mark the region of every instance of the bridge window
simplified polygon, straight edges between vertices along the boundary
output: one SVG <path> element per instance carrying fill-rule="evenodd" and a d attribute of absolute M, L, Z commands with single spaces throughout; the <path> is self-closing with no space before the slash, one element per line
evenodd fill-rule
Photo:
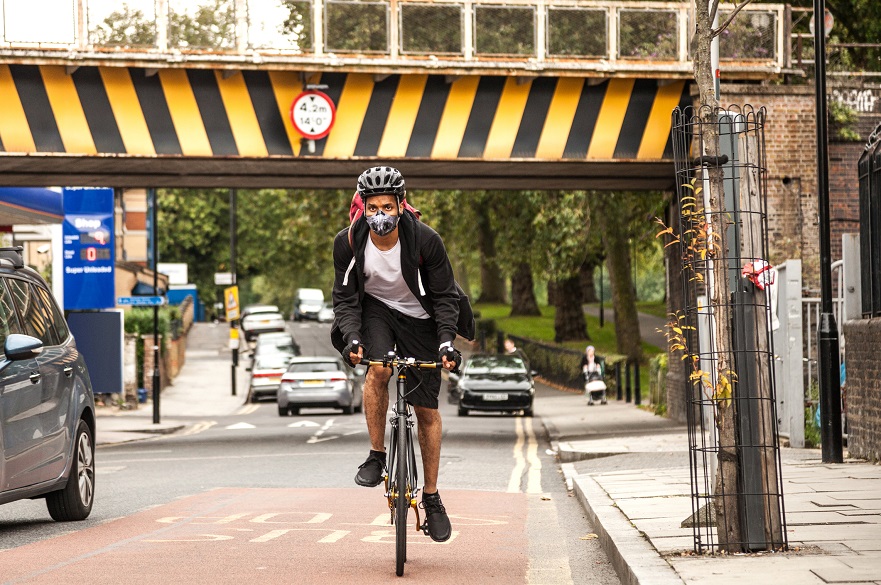
<path fill-rule="evenodd" d="M 6 0 L 3 4 L 2 27 L 5 42 L 42 44 L 69 44 L 75 42 L 76 32 L 76 0 L 40 0 L 38 7 L 32 2 Z M 39 16 L 34 12 L 39 11 Z"/>
<path fill-rule="evenodd" d="M 234 0 L 203 0 L 199 5 L 187 0 L 168 0 L 168 46 L 185 49 L 230 50 L 236 48 L 236 17 Z"/>
<path fill-rule="evenodd" d="M 257 2 L 252 0 L 248 5 L 248 13 L 250 25 L 249 32 L 250 47 L 257 49 L 276 49 L 299 53 L 311 53 L 313 49 L 312 0 L 281 0 L 275 3 L 267 2 Z"/>
<path fill-rule="evenodd" d="M 748 61 L 757 60 L 776 60 L 776 14 L 772 12 L 758 11 L 745 11 L 740 13 L 720 35 L 720 59 Z M 724 22 L 730 14 L 730 11 L 719 10 L 719 22 Z"/>
<path fill-rule="evenodd" d="M 548 24 L 547 29 L 548 33 L 547 50 L 548 55 L 564 57 L 568 56 L 585 57 L 606 57 L 608 53 L 607 42 L 607 11 L 590 9 L 549 7 L 547 18 Z"/>
<path fill-rule="evenodd" d="M 93 44 L 109 46 L 142 47 L 156 45 L 156 23 L 155 0 L 127 0 L 120 5 L 89 2 L 88 7 L 89 41 Z"/>
<path fill-rule="evenodd" d="M 388 33 L 389 15 L 389 5 L 385 2 L 362 2 L 330 1 L 326 3 L 325 20 L 325 44 L 327 51 L 347 53 L 389 53 Z"/>
<path fill-rule="evenodd" d="M 401 52 L 407 54 L 444 54 L 461 55 L 464 51 L 462 34 L 464 13 L 462 5 L 400 3 Z"/>
<path fill-rule="evenodd" d="M 509 6 L 475 5 L 474 10 L 475 52 L 481 55 L 535 55 L 535 8 L 530 6 Z"/>
<path fill-rule="evenodd" d="M 619 47 L 618 57 L 657 60 L 677 60 L 679 36 L 678 15 L 676 11 L 642 10 L 620 10 L 619 15 L 619 27 L 618 31 Z"/>

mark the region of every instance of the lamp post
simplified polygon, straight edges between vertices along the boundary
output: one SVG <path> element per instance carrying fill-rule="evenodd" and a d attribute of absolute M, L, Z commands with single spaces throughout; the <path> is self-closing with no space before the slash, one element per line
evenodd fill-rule
<path fill-rule="evenodd" d="M 818 326 L 818 334 L 822 461 L 828 463 L 843 463 L 838 331 L 833 311 L 832 299 L 828 164 L 827 141 L 827 120 L 825 66 L 825 0 L 813 0 L 814 9 L 815 73 L 818 201 L 821 301 L 821 311 Z"/>

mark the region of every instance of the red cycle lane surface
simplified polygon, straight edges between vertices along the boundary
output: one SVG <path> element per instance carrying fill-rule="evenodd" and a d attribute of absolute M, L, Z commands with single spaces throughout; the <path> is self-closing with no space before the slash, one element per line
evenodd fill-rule
<path fill-rule="evenodd" d="M 221 489 L 202 493 L 97 526 L 30 545 L 0 552 L 0 583 L 57 584 L 75 583 L 106 584 L 152 584 L 295 583 L 303 585 L 416 581 L 429 584 L 525 583 L 527 573 L 526 494 L 441 490 L 453 525 L 453 536 L 447 543 L 435 543 L 416 529 L 411 509 L 407 562 L 403 578 L 394 575 L 394 530 L 380 489 Z"/>

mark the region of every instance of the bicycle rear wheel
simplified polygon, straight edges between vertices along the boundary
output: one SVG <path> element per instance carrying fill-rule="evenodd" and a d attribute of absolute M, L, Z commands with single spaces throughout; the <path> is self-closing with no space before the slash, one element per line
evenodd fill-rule
<path fill-rule="evenodd" d="M 408 482 L 407 440 L 409 436 L 406 417 L 403 413 L 398 415 L 397 443 L 396 448 L 396 464 L 395 477 L 397 492 L 395 503 L 396 564 L 396 576 L 402 576 L 404 571 L 404 564 L 406 560 L 407 536 L 407 518 L 410 505 L 410 488 Z"/>

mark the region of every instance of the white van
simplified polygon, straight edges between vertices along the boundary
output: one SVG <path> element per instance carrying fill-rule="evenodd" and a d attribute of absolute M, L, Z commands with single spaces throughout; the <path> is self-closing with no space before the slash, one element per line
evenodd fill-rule
<path fill-rule="evenodd" d="M 304 319 L 308 319 L 317 320 L 325 299 L 322 289 L 308 288 L 298 288 L 295 294 L 293 316 L 294 321 L 300 321 Z"/>

